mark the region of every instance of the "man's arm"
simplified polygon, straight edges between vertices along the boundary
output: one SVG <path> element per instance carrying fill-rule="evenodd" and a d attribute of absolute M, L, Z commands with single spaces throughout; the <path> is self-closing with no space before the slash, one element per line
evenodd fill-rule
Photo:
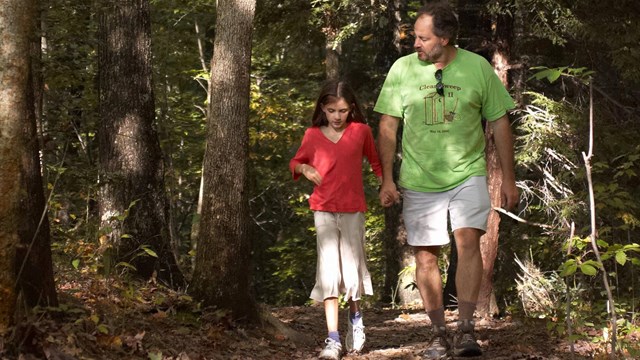
<path fill-rule="evenodd" d="M 393 166 L 397 143 L 396 137 L 400 119 L 387 115 L 382 115 L 379 125 L 378 145 L 382 167 L 382 183 L 379 195 L 381 204 L 386 207 L 390 206 L 399 199 L 399 195 L 393 179 Z"/>
<path fill-rule="evenodd" d="M 502 170 L 502 185 L 501 189 L 502 205 L 505 209 L 510 210 L 516 207 L 519 201 L 519 193 L 515 183 L 514 160 L 514 151 L 513 136 L 507 114 L 495 121 L 489 123 L 493 130 L 493 134 L 497 152 Z"/>

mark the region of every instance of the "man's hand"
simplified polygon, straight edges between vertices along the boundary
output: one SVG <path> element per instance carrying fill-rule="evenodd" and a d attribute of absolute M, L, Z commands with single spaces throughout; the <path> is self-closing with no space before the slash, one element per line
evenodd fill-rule
<path fill-rule="evenodd" d="M 510 211 L 516 208 L 519 202 L 519 191 L 514 181 L 503 181 L 501 188 L 501 206 L 506 210 Z"/>
<path fill-rule="evenodd" d="M 383 207 L 388 207 L 399 201 L 399 194 L 396 187 L 395 183 L 391 181 L 387 182 L 383 182 L 380 188 L 379 194 L 380 202 Z"/>
<path fill-rule="evenodd" d="M 513 138 L 508 117 L 505 113 L 505 115 L 489 124 L 493 130 L 493 135 L 503 177 L 501 189 L 501 205 L 504 209 L 509 211 L 515 208 L 519 201 L 519 192 L 515 184 L 514 161 L 514 153 Z"/>

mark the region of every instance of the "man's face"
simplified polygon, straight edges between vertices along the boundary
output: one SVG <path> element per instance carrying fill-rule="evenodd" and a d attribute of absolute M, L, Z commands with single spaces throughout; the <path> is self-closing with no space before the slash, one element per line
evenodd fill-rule
<path fill-rule="evenodd" d="M 415 35 L 414 48 L 418 54 L 418 58 L 422 61 L 426 61 L 434 63 L 441 59 L 444 52 L 444 45 L 448 44 L 448 39 L 437 37 L 433 32 L 432 16 L 428 15 L 424 15 L 417 19 L 414 25 L 414 31 Z"/>

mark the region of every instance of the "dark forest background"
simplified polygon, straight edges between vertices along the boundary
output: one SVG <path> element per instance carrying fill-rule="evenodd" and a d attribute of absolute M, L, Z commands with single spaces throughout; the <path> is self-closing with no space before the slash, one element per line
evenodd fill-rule
<path fill-rule="evenodd" d="M 29 107 L 34 126 L 15 132 L 27 134 L 19 147 L 3 138 L 3 147 L 31 156 L 32 170 L 12 168 L 4 158 L 3 174 L 25 172 L 19 189 L 4 187 L 4 197 L 23 194 L 4 203 L 20 202 L 4 224 L 18 224 L 21 245 L 13 242 L 14 252 L 1 253 L 12 267 L 0 269 L 17 283 L 13 305 L 2 314 L 14 314 L 16 308 L 57 304 L 56 274 L 76 272 L 98 277 L 149 280 L 183 292 L 201 303 L 238 314 L 254 314 L 256 302 L 282 307 L 308 304 L 315 277 L 315 236 L 307 199 L 313 187 L 307 181 L 293 181 L 287 166 L 306 129 L 321 82 L 332 77 L 344 78 L 354 86 L 375 135 L 379 116 L 371 111 L 387 71 L 395 59 L 412 51 L 412 25 L 419 0 L 260 0 L 256 1 L 140 0 L 93 2 L 70 0 L 48 0 L 33 4 L 25 21 L 33 25 L 29 43 Z M 518 104 L 510 117 L 516 140 L 516 173 L 523 200 L 515 213 L 496 212 L 494 258 L 488 281 L 491 302 L 483 308 L 487 314 L 521 313 L 548 321 L 549 330 L 561 336 L 580 336 L 604 343 L 611 339 L 590 333 L 589 329 L 609 328 L 620 336 L 619 348 L 633 348 L 622 337 L 638 330 L 639 235 L 640 93 L 640 3 L 632 0 L 452 0 L 461 22 L 459 46 L 481 54 L 491 61 Z M 410 259 L 403 247 L 399 208 L 384 210 L 378 204 L 375 178 L 365 165 L 369 211 L 367 215 L 367 249 L 376 295 L 367 299 L 367 306 L 402 306 L 415 301 Z M 227 293 L 215 295 L 224 284 L 238 284 Z M 446 256 L 441 263 L 444 270 L 456 259 Z M 249 65 L 242 53 L 250 50 L 250 72 L 241 69 Z M 37 279 L 50 268 L 50 281 Z M 1 65 L 10 70 L 7 51 Z M 11 243 L 3 229 L 3 245 Z M 238 301 L 233 291 L 247 296 Z"/>

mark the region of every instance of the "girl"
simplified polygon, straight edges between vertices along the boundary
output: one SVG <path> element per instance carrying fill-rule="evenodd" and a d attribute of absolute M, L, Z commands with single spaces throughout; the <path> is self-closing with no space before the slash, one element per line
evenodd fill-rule
<path fill-rule="evenodd" d="M 316 282 L 310 296 L 313 300 L 324 302 L 328 336 L 319 359 L 340 359 L 342 348 L 338 328 L 338 297 L 342 292 L 349 303 L 349 317 L 346 344 L 347 351 L 361 351 L 365 341 L 364 326 L 358 302 L 363 294 L 372 295 L 371 279 L 367 269 L 364 248 L 364 213 L 366 209 L 362 173 L 362 156 L 366 156 L 375 174 L 381 179 L 382 171 L 371 130 L 367 125 L 352 89 L 343 81 L 330 81 L 322 89 L 316 104 L 311 127 L 306 130 L 299 149 L 289 165 L 295 181 L 302 175 L 315 184 L 313 192 L 309 199 L 310 208 L 314 211 L 314 218 L 317 235 L 317 259 Z"/>

